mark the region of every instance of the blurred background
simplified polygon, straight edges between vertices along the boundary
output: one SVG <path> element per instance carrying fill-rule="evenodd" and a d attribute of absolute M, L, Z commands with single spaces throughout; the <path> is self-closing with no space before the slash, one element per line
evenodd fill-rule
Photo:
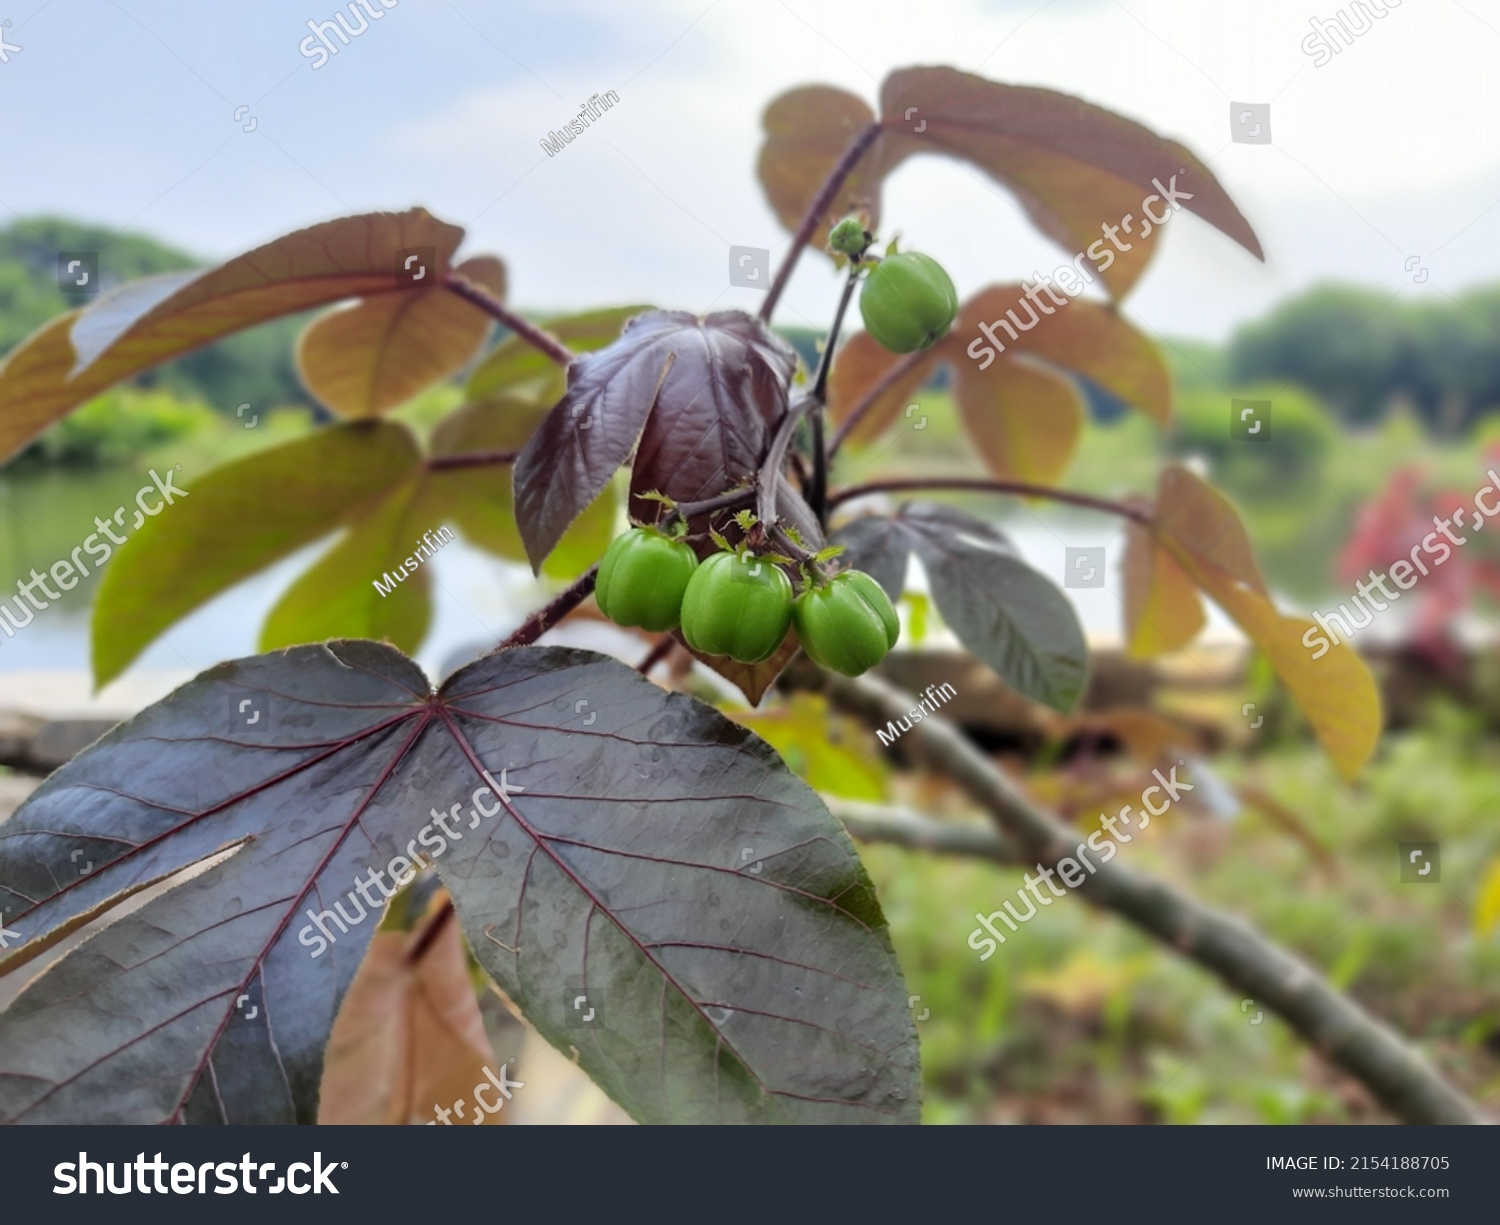
<path fill-rule="evenodd" d="M 345 214 L 420 205 L 469 231 L 463 252 L 504 258 L 513 306 L 534 317 L 633 302 L 697 311 L 758 308 L 764 290 L 729 284 L 729 247 L 786 248 L 754 174 L 762 108 L 785 88 L 822 81 L 874 98 L 891 68 L 930 63 L 1076 94 L 1187 144 L 1218 176 L 1263 241 L 1264 265 L 1188 213 L 1177 219 L 1124 313 L 1158 341 L 1174 376 L 1175 422 L 1165 431 L 1087 386 L 1092 423 L 1064 484 L 1111 498 L 1150 493 L 1164 461 L 1187 460 L 1235 501 L 1284 610 L 1335 609 L 1372 566 L 1381 571 L 1500 470 L 1500 150 L 1500 0 L 1273 0 L 1237 11 L 1187 0 L 956 0 L 938 5 L 669 0 L 634 5 L 400 1 L 315 68 L 305 39 L 339 10 L 285 0 L 213 10 L 181 0 L 25 0 L 4 11 L 0 98 L 8 123 L 0 195 L 0 354 L 84 296 L 64 279 L 58 253 L 93 253 L 97 287 L 222 260 L 296 228 Z M 1481 535 L 1356 637 L 1385 692 L 1388 732 L 1373 765 L 1345 786 L 1253 652 L 1222 616 L 1183 655 L 1145 667 L 1122 658 L 1123 535 L 1097 516 L 987 500 L 1028 560 L 1062 580 L 1066 546 L 1105 547 L 1105 587 L 1072 590 L 1097 658 L 1085 709 L 1063 720 L 1017 703 L 983 670 L 959 678 L 953 714 L 1040 797 L 1088 823 L 1164 743 L 1188 746 L 1203 785 L 1136 853 L 1136 864 L 1251 919 L 1415 1040 L 1477 1101 L 1500 1103 L 1500 603 L 1500 543 Z M 964 940 L 975 919 L 1014 893 L 1020 873 L 874 845 L 864 849 L 913 990 L 931 1122 L 1385 1122 L 1381 1110 L 1268 1016 L 1113 918 L 1058 906 L 981 965 Z M 322 413 L 297 382 L 292 319 L 226 340 L 104 395 L 47 432 L 0 472 L 0 587 L 67 554 L 166 464 L 190 492 L 195 474 L 315 428 Z M 264 614 L 327 540 L 263 572 L 171 629 L 112 687 L 94 695 L 88 674 L 91 577 L 0 648 L 0 734 L 13 795 L 65 749 L 38 747 L 38 727 L 119 718 L 218 660 L 252 653 Z M 962 296 L 1063 263 L 1006 192 L 961 164 L 917 158 L 889 180 L 883 224 L 948 267 Z M 954 800 L 817 707 L 797 706 L 757 725 L 819 789 L 847 800 L 942 813 Z M 432 559 L 438 604 L 419 659 L 433 673 L 504 636 L 546 592 L 527 569 L 456 543 Z M 980 475 L 940 378 L 889 436 L 841 456 L 839 481 L 916 472 Z M 830 264 L 803 259 L 776 321 L 810 362 L 839 292 Z M 919 589 L 896 679 L 933 681 L 959 657 Z M 550 1120 L 614 1117 L 554 1059 L 558 1090 Z M 605 89 L 620 101 L 553 157 L 538 143 Z M 1230 435 L 1233 399 L 1270 402 L 1270 437 L 1250 443 Z M 1438 879 L 1402 883 L 1400 843 L 1438 844 Z M 420 425 L 462 402 L 457 382 L 397 413 Z M 500 1010 L 494 1042 L 524 1041 Z"/>

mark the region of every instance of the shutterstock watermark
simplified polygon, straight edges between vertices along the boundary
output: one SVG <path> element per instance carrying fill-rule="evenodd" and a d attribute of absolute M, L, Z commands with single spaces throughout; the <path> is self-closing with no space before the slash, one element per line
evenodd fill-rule
<path fill-rule="evenodd" d="M 1465 527 L 1466 507 L 1457 507 L 1448 518 L 1433 515 L 1434 530 L 1381 573 L 1371 568 L 1368 581 L 1358 579 L 1352 605 L 1341 603 L 1336 612 L 1311 614 L 1315 623 L 1302 635 L 1301 644 L 1313 651 L 1312 660 L 1319 660 L 1335 645 L 1352 638 L 1355 632 L 1371 625 L 1377 612 L 1382 612 L 1431 572 L 1422 559 L 1422 555 L 1432 558 L 1432 569 L 1440 566 L 1452 556 L 1455 548 L 1467 543 L 1469 536 L 1454 534 L 1452 526 Z M 1491 481 L 1474 494 L 1475 518 L 1467 530 L 1477 535 L 1486 520 L 1500 512 L 1500 502 L 1492 506 L 1487 504 L 1489 494 L 1500 495 L 1500 477 L 1492 467 L 1485 473 Z M 1387 577 L 1397 586 L 1395 591 L 1386 585 Z M 1373 589 L 1378 587 L 1384 600 L 1374 595 Z M 1355 615 L 1363 612 L 1362 620 Z"/>
<path fill-rule="evenodd" d="M 397 6 L 400 0 L 379 0 L 375 0 L 352 0 L 346 7 L 351 17 L 359 19 L 357 28 L 346 22 L 343 11 L 336 12 L 332 18 L 321 23 L 309 18 L 306 26 L 313 32 L 299 44 L 299 51 L 303 57 L 315 60 L 312 66 L 314 71 L 323 67 L 331 57 L 338 54 L 339 48 L 327 35 L 336 36 L 341 45 L 347 47 L 353 39 L 368 30 L 371 20 L 383 19 L 386 11 Z"/>
<path fill-rule="evenodd" d="M 353 889 L 345 895 L 352 913 L 345 913 L 342 900 L 335 902 L 332 910 L 318 911 L 308 908 L 305 916 L 311 921 L 298 931 L 298 941 L 312 950 L 312 959 L 320 956 L 338 940 L 328 925 L 336 925 L 340 934 L 346 934 L 416 877 L 416 870 L 431 866 L 416 849 L 418 844 L 428 851 L 432 861 L 442 855 L 451 843 L 462 840 L 464 832 L 449 825 L 449 821 L 457 821 L 461 802 L 455 802 L 448 811 L 431 810 L 433 821 L 426 824 L 407 845 L 407 854 L 393 857 L 384 872 L 371 867 L 363 878 L 356 874 Z M 509 795 L 523 792 L 525 788 L 508 782 L 504 768 L 498 783 L 486 770 L 483 775 L 489 785 L 476 790 L 471 797 L 472 818 L 466 829 L 475 830 L 483 818 L 494 816 L 502 811 Z M 493 807 L 480 803 L 484 796 L 499 796 L 501 802 Z M 395 887 L 387 888 L 383 878 L 390 875 Z M 371 889 L 378 889 L 381 896 L 379 903 L 371 894 Z"/>
<path fill-rule="evenodd" d="M 18 53 L 24 49 L 22 46 L 8 42 L 2 30 L 11 27 L 12 21 L 7 19 L 0 23 L 0 64 L 8 64 L 10 53 Z"/>
<path fill-rule="evenodd" d="M 1005 348 L 996 331 L 1001 328 L 1014 343 L 1021 332 L 1029 331 L 1036 326 L 1044 315 L 1050 316 L 1093 283 L 1094 278 L 1084 267 L 1085 259 L 1092 261 L 1100 274 L 1108 270 L 1120 254 L 1133 249 L 1133 243 L 1120 241 L 1119 233 L 1133 234 L 1137 213 L 1128 213 L 1115 225 L 1101 224 L 1103 237 L 1075 256 L 1071 262 L 1060 266 L 1049 276 L 1034 272 L 1032 283 L 1022 282 L 1025 297 L 1016 305 L 1027 312 L 1029 322 L 1022 322 L 1014 309 L 1007 310 L 1006 317 L 978 325 L 983 336 L 974 339 L 967 348 L 968 356 L 979 362 L 979 370 L 985 370 Z M 1165 186 L 1157 179 L 1151 180 L 1158 193 L 1145 197 L 1140 206 L 1141 229 L 1136 237 L 1144 239 L 1183 208 L 1180 201 L 1193 199 L 1193 194 L 1178 189 L 1175 174 Z M 1060 297 L 1051 289 L 1054 278 L 1066 296 Z M 1150 207 L 1159 201 L 1166 205 L 1159 216 Z M 1050 306 L 1040 298 L 1042 292 L 1053 302 Z"/>
<path fill-rule="evenodd" d="M 550 158 L 584 132 L 589 125 L 619 101 L 619 94 L 611 89 L 601 94 L 595 94 L 581 106 L 580 112 L 561 129 L 552 131 L 539 142 Z"/>
<path fill-rule="evenodd" d="M 1007 938 L 996 926 L 997 920 L 1004 923 L 1012 933 L 1038 913 L 1038 905 L 1050 906 L 1054 899 L 1066 896 L 1066 891 L 1053 884 L 1053 876 L 1060 877 L 1069 890 L 1079 887 L 1097 870 L 1096 866 L 1084 853 L 1086 847 L 1098 855 L 1100 863 L 1109 863 L 1119 851 L 1119 845 L 1133 841 L 1134 835 L 1124 831 L 1132 826 L 1131 814 L 1135 806 L 1127 804 L 1114 816 L 1100 815 L 1100 827 L 1079 843 L 1072 855 L 1059 858 L 1054 869 L 1037 863 L 1035 880 L 1029 873 L 1023 877 L 1024 888 L 1017 891 L 1017 898 L 1025 902 L 1026 910 L 1022 915 L 1008 899 L 1002 908 L 986 916 L 976 913 L 975 918 L 980 925 L 972 930 L 967 941 L 969 947 L 979 952 L 981 961 L 987 960 Z M 1160 817 L 1180 798 L 1180 794 L 1194 789 L 1194 785 L 1177 780 L 1177 767 L 1185 763 L 1179 761 L 1165 777 L 1156 768 L 1152 773 L 1158 783 L 1143 790 L 1139 800 L 1141 810 L 1137 832 L 1148 828 L 1151 817 Z M 1168 798 L 1158 807 L 1154 806 L 1149 797 L 1164 794 Z M 1040 887 L 1044 882 L 1050 896 L 1041 892 Z"/>
<path fill-rule="evenodd" d="M 47 585 L 48 576 L 64 593 L 76 587 L 80 577 L 87 578 L 90 572 L 81 555 L 87 552 L 96 571 L 110 560 L 115 548 L 126 543 L 126 537 L 115 533 L 110 525 L 124 528 L 127 508 L 121 505 L 110 520 L 96 516 L 94 522 L 98 531 L 87 536 L 65 559 L 56 560 L 45 575 L 32 568 L 28 580 L 16 580 L 18 594 L 8 603 L 0 601 L 0 629 L 10 638 L 32 622 L 37 612 L 45 610 L 62 596 Z M 167 506 L 175 504 L 175 497 L 188 497 L 190 492 L 174 484 L 173 476 L 182 467 L 176 464 L 163 478 L 153 468 L 148 471 L 154 483 L 137 490 L 132 528 L 138 530 L 148 517 L 159 515 Z M 47 599 L 40 599 L 34 592 L 38 588 Z M 155 506 L 149 505 L 147 499 L 155 496 Z"/>
<path fill-rule="evenodd" d="M 1338 10 L 1331 19 L 1312 18 L 1309 23 L 1314 31 L 1304 38 L 1300 45 L 1304 53 L 1314 58 L 1314 67 L 1322 67 L 1344 49 L 1339 40 L 1346 46 L 1352 46 L 1356 38 L 1365 34 L 1373 27 L 1373 19 L 1382 19 L 1389 15 L 1387 7 L 1399 7 L 1402 0 L 1352 0 L 1346 11 Z"/>
<path fill-rule="evenodd" d="M 508 1066 L 503 1064 L 498 1075 L 486 1065 L 482 1069 L 485 1079 L 474 1087 L 471 1094 L 475 1104 L 472 1118 L 468 1120 L 473 1126 L 482 1124 L 486 1116 L 499 1112 L 507 1101 L 512 1099 L 511 1089 L 525 1087 L 525 1082 L 513 1081 L 508 1078 Z M 447 1108 L 434 1104 L 434 1118 L 428 1121 L 426 1125 L 453 1125 L 452 1119 L 455 1115 L 461 1119 L 465 1118 L 466 1100 L 461 1098 L 452 1106 Z M 499 1094 L 493 1105 L 484 1100 L 483 1094 L 492 1090 Z"/>

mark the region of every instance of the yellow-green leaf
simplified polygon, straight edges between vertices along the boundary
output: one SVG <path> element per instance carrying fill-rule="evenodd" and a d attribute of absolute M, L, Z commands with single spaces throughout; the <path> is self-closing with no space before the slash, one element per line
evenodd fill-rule
<path fill-rule="evenodd" d="M 1124 566 L 1126 640 L 1127 654 L 1136 659 L 1147 659 L 1184 648 L 1195 639 L 1205 623 L 1206 615 L 1197 589 L 1170 552 L 1149 529 L 1133 522 L 1127 524 Z"/>
<path fill-rule="evenodd" d="M 851 721 L 834 716 L 824 698 L 798 693 L 787 702 L 767 710 L 730 712 L 730 717 L 748 727 L 777 749 L 789 767 L 817 791 L 843 798 L 878 802 L 888 796 L 887 772 L 870 750 L 863 733 Z"/>
<path fill-rule="evenodd" d="M 96 683 L 102 686 L 120 674 L 158 634 L 215 595 L 345 523 L 356 522 L 379 504 L 421 462 L 414 436 L 403 424 L 369 421 L 332 427 L 218 468 L 187 485 L 189 495 L 142 524 L 105 571 L 93 609 L 92 658 Z"/>
<path fill-rule="evenodd" d="M 1496 859 L 1490 864 L 1476 900 L 1474 919 L 1476 932 L 1481 936 L 1486 936 L 1500 926 L 1500 859 Z"/>
<path fill-rule="evenodd" d="M 414 473 L 377 507 L 350 526 L 343 538 L 290 586 L 269 613 L 261 631 L 259 649 L 264 652 L 298 644 L 347 637 L 388 641 L 407 653 L 415 652 L 426 634 L 430 620 L 430 577 L 425 559 L 416 555 L 420 546 L 437 547 L 441 545 L 441 518 L 426 512 L 423 476 Z"/>
<path fill-rule="evenodd" d="M 1266 594 L 1239 519 L 1226 499 L 1183 468 L 1173 468 L 1162 475 L 1156 511 L 1156 529 L 1159 537 L 1194 583 L 1225 610 L 1264 653 L 1279 678 L 1297 700 L 1341 775 L 1351 779 L 1372 755 L 1381 730 L 1382 716 L 1379 691 L 1365 663 L 1347 642 L 1318 653 L 1304 640 L 1318 629 L 1311 620 L 1279 614 Z"/>

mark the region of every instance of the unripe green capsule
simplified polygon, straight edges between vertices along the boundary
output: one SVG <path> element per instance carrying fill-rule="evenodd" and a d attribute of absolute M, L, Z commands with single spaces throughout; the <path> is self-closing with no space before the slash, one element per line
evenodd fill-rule
<path fill-rule="evenodd" d="M 594 594 L 601 612 L 617 624 L 660 633 L 678 627 L 684 594 L 697 566 L 697 558 L 689 545 L 670 539 L 654 528 L 633 528 L 613 540 L 600 563 Z"/>
<path fill-rule="evenodd" d="M 682 634 L 691 647 L 705 655 L 726 655 L 741 663 L 758 663 L 773 655 L 785 638 L 790 625 L 793 593 L 789 579 L 777 565 L 760 557 L 723 552 L 706 558 L 698 567 L 688 585 L 682 604 Z"/>
<path fill-rule="evenodd" d="M 858 676 L 880 662 L 897 642 L 900 630 L 899 619 L 886 593 L 871 576 L 861 571 L 853 570 L 840 573 L 823 587 L 809 588 L 793 604 L 793 619 L 801 648 L 818 665 L 846 676 Z"/>
<path fill-rule="evenodd" d="M 871 239 L 859 218 L 852 216 L 843 219 L 831 229 L 827 245 L 830 250 L 854 258 L 864 251 Z"/>
<path fill-rule="evenodd" d="M 872 338 L 888 350 L 898 353 L 907 353 L 928 348 L 947 333 L 957 315 L 958 301 L 953 283 L 941 266 L 929 257 L 914 251 L 886 256 L 868 275 L 861 294 L 860 307 L 866 329 Z"/>

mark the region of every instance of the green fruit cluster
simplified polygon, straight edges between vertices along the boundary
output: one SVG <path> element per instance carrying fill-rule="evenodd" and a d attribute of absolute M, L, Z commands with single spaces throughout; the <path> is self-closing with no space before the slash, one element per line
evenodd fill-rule
<path fill-rule="evenodd" d="M 853 677 L 880 663 L 899 638 L 899 619 L 887 595 L 867 573 L 846 570 L 794 597 L 792 584 L 779 564 L 751 553 L 719 552 L 699 563 L 691 547 L 652 528 L 634 528 L 614 540 L 601 561 L 595 591 L 600 610 L 615 623 L 661 633 L 681 627 L 683 639 L 698 653 L 728 657 L 742 663 L 759 663 L 774 655 L 794 625 L 801 647 L 817 665 Z"/>
<path fill-rule="evenodd" d="M 958 301 L 954 285 L 942 267 L 928 256 L 909 252 L 886 256 L 874 267 L 866 279 L 860 298 L 860 307 L 866 330 L 873 339 L 890 351 L 904 354 L 928 348 L 948 332 L 957 315 Z"/>

